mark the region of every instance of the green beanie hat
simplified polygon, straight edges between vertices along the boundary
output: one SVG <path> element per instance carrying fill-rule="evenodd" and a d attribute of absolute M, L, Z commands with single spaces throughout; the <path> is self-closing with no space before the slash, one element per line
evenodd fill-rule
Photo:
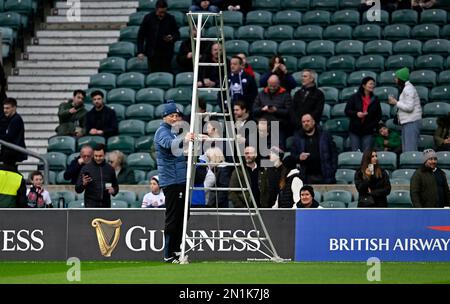
<path fill-rule="evenodd" d="M 409 69 L 407 67 L 403 67 L 405 68 L 400 69 L 395 72 L 395 76 L 399 79 L 406 82 L 407 81 L 409 80 Z"/>

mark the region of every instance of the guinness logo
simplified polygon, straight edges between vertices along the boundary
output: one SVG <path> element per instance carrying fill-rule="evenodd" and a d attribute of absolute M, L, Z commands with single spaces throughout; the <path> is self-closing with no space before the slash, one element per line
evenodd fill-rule
<path fill-rule="evenodd" d="M 122 223 L 120 219 L 114 221 L 110 221 L 98 218 L 93 219 L 91 224 L 95 229 L 101 254 L 106 257 L 110 257 L 116 246 L 119 240 L 120 234 L 120 227 Z"/>

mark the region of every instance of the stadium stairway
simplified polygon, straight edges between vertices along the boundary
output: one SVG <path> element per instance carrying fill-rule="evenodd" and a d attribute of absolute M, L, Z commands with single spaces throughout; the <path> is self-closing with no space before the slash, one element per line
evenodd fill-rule
<path fill-rule="evenodd" d="M 25 50 L 8 80 L 7 96 L 16 98 L 18 102 L 18 112 L 24 118 L 26 143 L 27 148 L 44 155 L 47 150 L 48 138 L 56 134 L 54 130 L 58 124 L 58 105 L 72 96 L 73 89 L 87 89 L 90 80 L 90 76 L 97 73 L 100 60 L 107 57 L 110 44 L 118 41 L 120 29 L 125 26 L 131 14 L 136 11 L 139 1 L 99 0 L 81 0 L 80 21 L 70 21 L 67 15 L 69 8 L 66 1 L 56 2 L 50 16 L 46 16 L 46 22 L 41 25 L 41 29 L 36 31 L 33 38 L 28 42 Z M 36 168 L 36 159 L 29 158 L 26 163 L 18 167 L 25 175 Z"/>

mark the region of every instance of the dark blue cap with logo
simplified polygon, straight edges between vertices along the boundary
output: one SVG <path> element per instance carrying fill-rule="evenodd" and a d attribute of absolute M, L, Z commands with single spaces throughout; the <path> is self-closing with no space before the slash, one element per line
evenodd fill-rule
<path fill-rule="evenodd" d="M 181 112 L 177 107 L 174 101 L 175 100 L 167 100 L 167 102 L 166 102 L 162 116 L 163 117 L 164 117 L 171 114 L 176 113 L 180 115 L 181 115 Z"/>

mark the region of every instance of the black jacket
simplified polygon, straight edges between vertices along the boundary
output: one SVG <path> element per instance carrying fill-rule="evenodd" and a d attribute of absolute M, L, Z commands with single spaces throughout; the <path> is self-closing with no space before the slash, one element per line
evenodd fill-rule
<path fill-rule="evenodd" d="M 66 169 L 66 170 L 63 175 L 64 179 L 67 180 L 71 180 L 71 182 L 74 186 L 77 183 L 78 177 L 81 170 L 84 165 L 85 164 L 81 165 L 78 162 L 78 161 L 80 157 L 79 156 L 74 159 L 71 162 Z"/>
<path fill-rule="evenodd" d="M 301 126 L 300 122 L 301 117 L 305 114 L 311 114 L 315 120 L 317 125 L 320 122 L 325 102 L 325 98 L 323 92 L 314 85 L 314 86 L 306 88 L 302 87 L 297 91 L 295 92 L 293 100 L 292 121 L 297 130 Z"/>
<path fill-rule="evenodd" d="M 107 138 L 118 134 L 118 124 L 116 115 L 115 111 L 106 106 L 105 106 L 98 112 L 94 106 L 87 114 L 86 117 L 86 134 L 89 134 L 89 131 L 94 128 L 100 130 L 104 131 L 103 137 Z"/>
<path fill-rule="evenodd" d="M 194 54 L 196 50 L 192 50 L 191 39 L 189 38 L 182 42 L 180 46 L 179 51 L 176 57 L 176 60 L 181 72 L 192 72 L 193 70 L 193 62 L 192 58 L 187 58 L 187 54 L 191 52 Z M 211 44 L 210 43 L 205 41 L 201 43 L 200 48 L 200 55 L 199 59 L 200 61 L 206 56 L 205 53 L 211 48 Z"/>
<path fill-rule="evenodd" d="M 93 160 L 82 168 L 75 187 L 76 193 L 81 193 L 85 190 L 84 197 L 85 208 L 111 208 L 111 200 L 110 195 L 106 189 L 106 183 L 111 183 L 115 192 L 114 197 L 119 191 L 119 187 L 114 169 L 104 161 L 99 165 Z M 85 187 L 83 186 L 82 177 L 84 174 L 88 174 L 93 180 Z"/>
<path fill-rule="evenodd" d="M 360 197 L 361 196 L 368 195 L 372 196 L 375 202 L 375 207 L 386 208 L 387 206 L 387 197 L 391 191 L 391 186 L 388 174 L 385 170 L 382 170 L 381 178 L 378 178 L 374 175 L 369 178 L 364 178 L 364 173 L 359 168 L 355 173 L 355 185 Z M 370 188 L 371 192 L 369 194 L 368 189 Z"/>
<path fill-rule="evenodd" d="M 362 96 L 358 91 L 357 93 L 353 94 L 351 98 L 347 103 L 345 108 L 345 112 L 346 116 L 350 118 L 349 132 L 353 133 L 360 136 L 369 135 L 373 135 L 376 133 L 382 114 L 380 103 L 376 96 L 372 96 L 370 103 L 367 110 L 368 114 L 363 120 L 357 117 L 357 113 L 363 111 Z"/>
<path fill-rule="evenodd" d="M 0 119 L 0 139 L 13 144 L 17 145 L 21 147 L 26 148 L 25 144 L 24 129 L 24 122 L 19 114 L 15 113 L 12 117 L 7 117 L 3 114 L 1 114 Z M 16 161 L 22 161 L 27 159 L 27 155 L 20 153 L 16 153 Z M 0 156 L 0 160 L 3 159 L 2 155 L 7 147 L 2 147 Z"/>

